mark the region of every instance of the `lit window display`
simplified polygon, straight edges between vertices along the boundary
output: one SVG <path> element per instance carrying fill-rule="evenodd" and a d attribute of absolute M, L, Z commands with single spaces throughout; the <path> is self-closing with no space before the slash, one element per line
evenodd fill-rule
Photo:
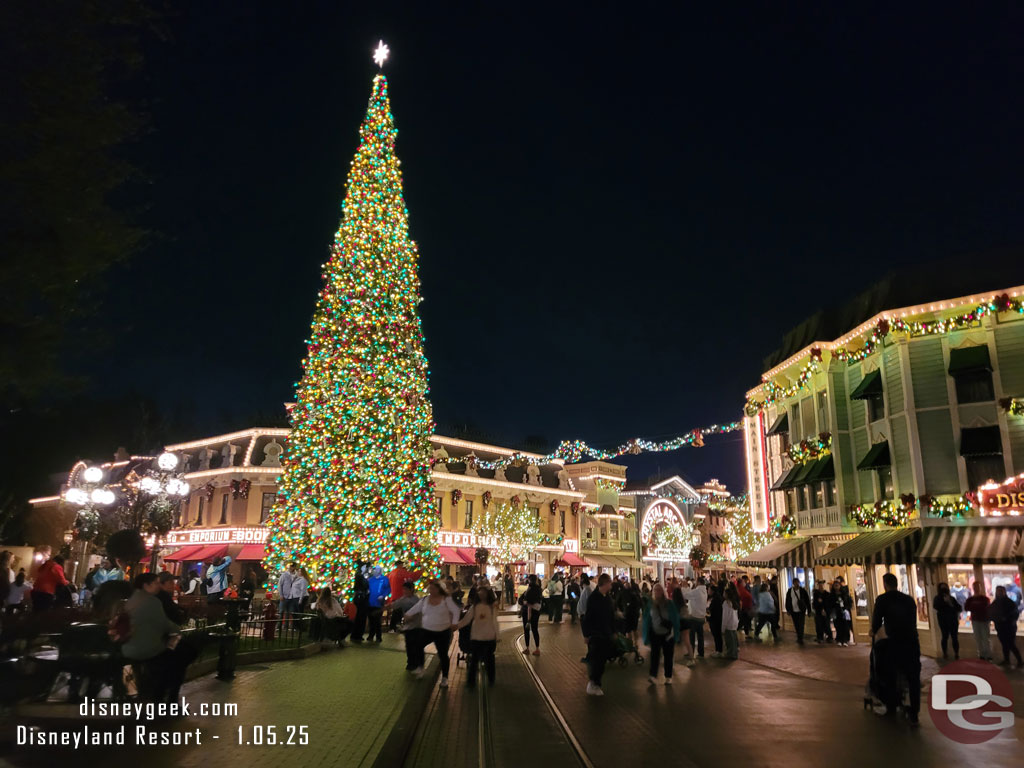
<path fill-rule="evenodd" d="M 971 594 L 971 588 L 974 581 L 974 566 L 970 564 L 946 564 L 945 569 L 945 581 L 949 585 L 951 593 L 960 605 L 962 610 L 966 600 Z M 966 613 L 962 613 L 960 619 L 960 631 L 972 631 L 969 617 Z"/>
<path fill-rule="evenodd" d="M 919 628 L 928 628 L 929 614 L 929 608 L 924 587 L 924 582 L 916 565 L 909 566 L 901 565 L 876 566 L 876 590 L 879 595 L 885 591 L 882 582 L 882 576 L 887 572 L 894 574 L 898 578 L 899 590 L 914 597 L 917 608 L 917 623 Z"/>
<path fill-rule="evenodd" d="M 1006 590 L 1007 596 L 1018 605 L 1018 634 L 1024 633 L 1024 619 L 1020 615 L 1022 599 L 1022 592 L 1020 580 L 1020 571 L 1016 565 L 984 565 L 983 574 L 986 594 L 990 600 L 995 600 L 995 588 L 1002 585 Z"/>

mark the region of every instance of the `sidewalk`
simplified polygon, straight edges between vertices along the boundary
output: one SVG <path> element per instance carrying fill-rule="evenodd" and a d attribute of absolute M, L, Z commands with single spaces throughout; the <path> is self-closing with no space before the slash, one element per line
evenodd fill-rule
<path fill-rule="evenodd" d="M 70 757 L 84 765 L 101 765 L 113 761 L 159 768 L 174 766 L 204 768 L 214 765 L 244 765 L 248 768 L 278 768 L 285 763 L 298 766 L 335 765 L 370 766 L 402 714 L 403 706 L 410 697 L 427 696 L 433 677 L 432 673 L 417 681 L 406 673 L 404 650 L 400 636 L 388 635 L 381 646 L 349 644 L 345 649 L 331 649 L 302 660 L 240 667 L 230 684 L 208 677 L 186 683 L 182 692 L 194 710 L 203 703 L 237 703 L 238 713 L 236 717 L 191 717 L 153 721 L 82 718 L 71 704 L 64 706 L 64 717 L 31 717 L 31 709 L 5 723 L 0 757 L 16 766 L 51 766 Z M 16 725 L 33 723 L 49 731 L 80 731 L 84 725 L 99 729 L 127 725 L 127 747 L 100 746 L 64 747 L 14 746 L 8 738 Z M 135 728 L 140 725 L 161 731 L 182 732 L 200 729 L 202 742 L 197 746 L 134 746 Z M 308 745 L 269 745 L 268 726 L 274 726 L 279 740 L 288 738 L 287 726 L 307 726 Z M 264 745 L 244 744 L 258 739 L 254 727 L 263 725 Z M 431 670 L 436 670 L 436 660 L 430 657 Z"/>

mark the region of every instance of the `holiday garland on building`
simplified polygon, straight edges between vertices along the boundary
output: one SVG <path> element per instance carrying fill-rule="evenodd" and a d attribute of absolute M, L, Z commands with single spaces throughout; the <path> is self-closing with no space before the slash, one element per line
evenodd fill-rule
<path fill-rule="evenodd" d="M 401 559 L 411 571 L 432 577 L 440 568 L 436 542 L 438 522 L 433 498 L 430 467 L 432 416 L 428 395 L 428 372 L 418 308 L 420 302 L 416 244 L 409 237 L 399 162 L 394 150 L 396 132 L 389 104 L 387 79 L 375 76 L 365 119 L 360 129 L 360 142 L 349 171 L 342 220 L 324 268 L 303 366 L 291 412 L 292 430 L 284 461 L 277 500 L 270 514 L 266 565 L 272 575 L 294 560 L 308 570 L 315 585 L 335 584 L 350 589 L 354 563 L 359 559 L 387 569 Z"/>
<path fill-rule="evenodd" d="M 819 459 L 831 454 L 832 437 L 829 432 L 823 432 L 816 438 L 803 440 L 798 444 L 791 446 L 788 450 L 789 458 L 796 464 L 805 464 L 810 461 Z"/>
<path fill-rule="evenodd" d="M 999 404 L 1004 411 L 1009 414 L 1015 416 L 1024 416 L 1024 399 L 1016 398 L 1004 398 L 999 400 Z"/>
<path fill-rule="evenodd" d="M 1005 312 L 1024 314 L 1024 301 L 1002 294 L 963 313 L 941 320 L 918 321 L 895 318 L 882 319 L 858 339 L 859 346 L 852 344 L 830 350 L 832 358 L 852 364 L 863 360 L 875 351 L 888 336 L 899 333 L 912 337 L 939 335 L 976 326 L 983 317 Z M 765 395 L 764 399 L 747 398 L 746 413 L 752 416 L 774 402 L 791 397 L 806 387 L 811 377 L 822 369 L 822 349 L 814 346 L 810 351 L 808 360 L 800 370 L 794 383 L 787 386 L 780 385 L 771 380 L 764 381 L 762 385 Z"/>

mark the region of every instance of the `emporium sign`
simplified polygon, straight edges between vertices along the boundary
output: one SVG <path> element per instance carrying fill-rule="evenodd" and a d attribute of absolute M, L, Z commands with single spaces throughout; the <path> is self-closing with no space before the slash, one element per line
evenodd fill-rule
<path fill-rule="evenodd" d="M 492 548 L 496 546 L 496 540 L 492 537 L 481 537 L 471 532 L 467 531 L 439 530 L 437 537 L 438 546 L 460 548 L 477 548 L 481 547 Z M 562 543 L 565 552 L 579 553 L 579 540 L 566 538 Z M 562 547 L 541 545 L 537 549 L 560 549 Z"/>
<path fill-rule="evenodd" d="M 982 515 L 998 516 L 1005 515 L 1019 515 L 1024 514 L 1024 474 L 997 484 L 993 483 L 979 487 L 978 492 Z"/>
<path fill-rule="evenodd" d="M 163 546 L 178 546 L 192 544 L 264 544 L 268 537 L 269 529 L 262 527 L 240 527 L 209 529 L 183 530 L 170 531 L 163 539 Z"/>
<path fill-rule="evenodd" d="M 681 549 L 669 549 L 657 546 L 656 541 L 656 533 L 658 528 L 665 526 L 677 525 L 684 531 L 688 531 L 690 527 L 679 507 L 672 501 L 663 498 L 657 500 L 650 505 L 645 512 L 640 532 L 640 542 L 643 548 L 643 558 L 650 560 L 661 560 L 679 562 L 688 560 L 688 551 Z"/>

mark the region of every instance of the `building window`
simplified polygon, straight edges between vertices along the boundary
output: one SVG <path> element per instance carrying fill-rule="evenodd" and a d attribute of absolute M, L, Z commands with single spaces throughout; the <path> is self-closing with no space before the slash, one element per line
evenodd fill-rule
<path fill-rule="evenodd" d="M 830 507 L 836 505 L 835 488 L 835 482 L 831 480 L 824 483 L 825 493 L 825 505 Z"/>
<path fill-rule="evenodd" d="M 563 508 L 560 512 L 560 533 L 564 535 L 565 533 L 565 511 Z"/>
<path fill-rule="evenodd" d="M 466 500 L 465 505 L 465 523 L 464 527 L 468 530 L 472 528 L 473 522 L 473 501 L 469 500 Z"/>
<path fill-rule="evenodd" d="M 603 522 L 600 527 L 600 536 L 601 540 L 607 540 L 608 536 L 608 528 L 607 523 Z"/>
<path fill-rule="evenodd" d="M 818 423 L 819 432 L 829 431 L 828 409 L 827 392 L 818 392 L 817 397 Z"/>
<path fill-rule="evenodd" d="M 798 443 L 804 437 L 802 434 L 802 425 L 800 419 L 800 404 L 797 402 L 793 404 L 789 422 L 790 427 L 788 435 L 793 443 Z"/>
<path fill-rule="evenodd" d="M 825 505 L 824 483 L 816 483 L 813 490 L 814 496 L 812 500 L 814 509 L 822 509 Z"/>
<path fill-rule="evenodd" d="M 786 504 L 786 514 L 792 515 L 796 513 L 797 509 L 796 491 L 793 489 L 789 489 L 785 492 Z"/>
<path fill-rule="evenodd" d="M 866 398 L 869 422 L 874 422 L 882 420 L 885 416 L 884 401 L 884 396 Z"/>
<path fill-rule="evenodd" d="M 807 487 L 803 486 L 795 489 L 796 498 L 798 511 L 805 511 L 807 508 Z"/>
<path fill-rule="evenodd" d="M 987 370 L 977 370 L 958 374 L 954 377 L 957 400 L 959 404 L 994 401 L 994 392 L 991 372 Z"/>
<path fill-rule="evenodd" d="M 204 496 L 200 496 L 198 502 L 198 510 L 196 522 L 196 526 L 202 526 L 206 499 Z"/>
<path fill-rule="evenodd" d="M 443 495 L 436 495 L 436 505 L 437 517 L 439 522 L 443 527 L 443 502 L 444 498 Z"/>
<path fill-rule="evenodd" d="M 260 523 L 262 524 L 266 523 L 269 518 L 270 512 L 276 500 L 276 494 L 272 492 L 267 493 L 263 493 L 262 496 Z"/>
<path fill-rule="evenodd" d="M 894 490 L 891 469 L 892 468 L 888 466 L 876 468 L 876 471 L 881 499 L 892 499 L 894 494 Z"/>
<path fill-rule="evenodd" d="M 227 525 L 227 515 L 230 496 L 230 492 L 225 492 L 222 498 L 221 513 L 218 525 Z"/>
<path fill-rule="evenodd" d="M 619 535 L 619 522 L 616 520 L 609 520 L 609 533 L 611 538 L 618 539 Z"/>
<path fill-rule="evenodd" d="M 968 485 L 968 490 L 974 491 L 980 486 L 990 481 L 1001 482 L 1006 476 L 1004 460 L 1002 455 L 989 455 L 985 456 L 971 456 L 965 457 Z"/>

